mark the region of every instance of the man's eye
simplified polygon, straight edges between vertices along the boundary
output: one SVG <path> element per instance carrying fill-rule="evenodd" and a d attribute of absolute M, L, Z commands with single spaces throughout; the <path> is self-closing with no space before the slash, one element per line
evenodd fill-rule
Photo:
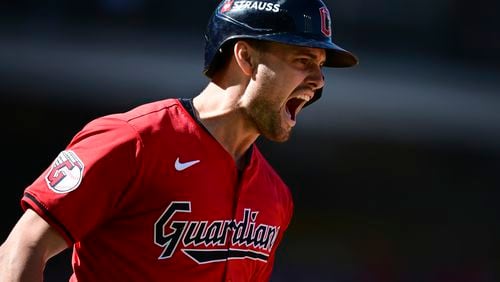
<path fill-rule="evenodd" d="M 300 58 L 297 60 L 300 64 L 304 64 L 305 65 L 309 63 L 309 58 Z"/>

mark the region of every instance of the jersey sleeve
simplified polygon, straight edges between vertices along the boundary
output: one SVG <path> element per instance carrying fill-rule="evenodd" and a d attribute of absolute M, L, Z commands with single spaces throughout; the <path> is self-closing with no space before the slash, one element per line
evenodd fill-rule
<path fill-rule="evenodd" d="M 56 158 L 53 162 L 31 185 L 27 187 L 21 201 L 21 205 L 23 209 L 31 208 L 35 211 L 60 232 L 69 244 L 77 242 L 87 234 L 114 216 L 119 211 L 120 199 L 127 193 L 127 189 L 136 172 L 137 163 L 142 147 L 138 134 L 127 122 L 111 116 L 96 119 L 88 124 L 78 133 L 74 137 L 67 147 Z"/>

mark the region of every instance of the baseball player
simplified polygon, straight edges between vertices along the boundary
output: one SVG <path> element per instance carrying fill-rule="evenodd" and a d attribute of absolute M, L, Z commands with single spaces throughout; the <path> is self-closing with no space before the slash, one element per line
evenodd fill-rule
<path fill-rule="evenodd" d="M 324 84 L 322 67 L 348 67 L 357 64 L 357 57 L 332 42 L 331 13 L 321 0 L 240 1 L 226 0 L 219 4 L 210 19 L 206 31 L 205 63 L 204 72 L 211 80 L 203 91 L 191 99 L 168 99 L 141 105 L 127 112 L 103 116 L 87 123 L 47 168 L 25 191 L 20 204 L 25 211 L 0 249 L 0 281 L 42 281 L 45 262 L 67 248 L 73 248 L 71 281 L 269 281 L 277 248 L 291 220 L 293 209 L 292 197 L 287 186 L 264 158 L 254 142 L 260 136 L 278 142 L 287 141 L 301 109 L 319 98 Z"/>

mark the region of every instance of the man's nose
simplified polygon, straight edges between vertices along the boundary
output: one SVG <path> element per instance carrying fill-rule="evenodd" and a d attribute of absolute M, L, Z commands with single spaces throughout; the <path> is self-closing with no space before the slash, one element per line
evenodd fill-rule
<path fill-rule="evenodd" d="M 325 83 L 324 81 L 324 77 L 321 66 L 313 66 L 307 79 L 307 83 L 313 90 L 317 90 L 323 88 Z"/>

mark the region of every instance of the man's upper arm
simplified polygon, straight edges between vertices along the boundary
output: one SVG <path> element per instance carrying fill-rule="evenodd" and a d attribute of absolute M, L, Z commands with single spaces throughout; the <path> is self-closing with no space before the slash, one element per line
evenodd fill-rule
<path fill-rule="evenodd" d="M 50 258 L 59 253 L 68 247 L 67 243 L 62 236 L 41 217 L 31 209 L 27 209 L 18 221 L 5 241 L 0 248 L 0 274 L 1 272 L 0 282 L 5 277 L 7 282 L 11 280 L 30 281 L 43 281 L 42 277 L 45 264 Z"/>

